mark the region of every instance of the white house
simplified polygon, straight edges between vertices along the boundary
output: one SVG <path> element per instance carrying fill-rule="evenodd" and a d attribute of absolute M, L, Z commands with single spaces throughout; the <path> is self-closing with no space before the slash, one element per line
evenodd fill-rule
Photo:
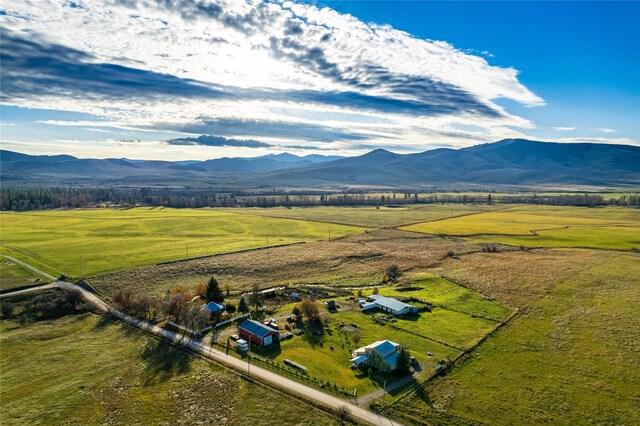
<path fill-rule="evenodd" d="M 350 360 L 353 366 L 357 368 L 366 363 L 371 352 L 374 351 L 380 354 L 385 362 L 389 365 L 391 371 L 397 368 L 397 360 L 399 344 L 386 340 L 382 341 L 377 341 L 369 345 L 359 348 L 352 352 L 352 357 Z"/>
<path fill-rule="evenodd" d="M 409 304 L 400 301 L 396 299 L 377 295 L 368 296 L 371 301 L 367 303 L 361 304 L 362 311 L 376 308 L 394 315 L 403 315 L 417 312 L 417 308 Z"/>

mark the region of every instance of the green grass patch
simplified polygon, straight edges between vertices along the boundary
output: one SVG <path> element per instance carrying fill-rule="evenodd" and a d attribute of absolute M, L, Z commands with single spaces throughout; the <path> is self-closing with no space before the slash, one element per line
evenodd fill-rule
<path fill-rule="evenodd" d="M 217 424 L 242 425 L 251 424 L 280 425 L 285 418 L 288 424 L 313 425 L 335 425 L 335 419 L 321 412 L 299 404 L 279 394 L 248 383 L 238 376 L 134 330 L 92 314 L 83 314 L 26 325 L 4 321 L 0 323 L 0 343 L 2 348 L 0 397 L 2 401 L 0 423 L 4 425 L 97 424 L 132 424 L 147 425 L 170 424 Z"/>
<path fill-rule="evenodd" d="M 377 207 L 366 206 L 358 207 L 336 207 L 332 206 L 312 207 L 297 207 L 287 208 L 283 207 L 240 209 L 241 211 L 257 215 L 334 223 L 371 228 L 395 227 L 410 223 L 439 219 L 495 209 L 495 206 L 485 205 L 439 204 L 431 204 L 429 205 L 415 205 L 392 207 L 381 206 Z"/>
<path fill-rule="evenodd" d="M 637 255 L 624 254 L 615 256 L 607 256 L 555 286 L 547 296 L 539 299 L 509 326 L 488 339 L 465 363 L 443 379 L 433 382 L 424 392 L 402 401 L 394 408 L 398 414 L 410 414 L 415 418 L 428 418 L 441 412 L 482 424 L 556 424 L 560 425 L 583 424 L 601 424 L 634 425 L 640 423 L 640 412 L 637 408 L 640 400 L 640 358 L 638 354 L 640 319 L 638 313 L 640 265 Z"/>
<path fill-rule="evenodd" d="M 87 275 L 181 258 L 220 253 L 290 243 L 325 239 L 339 237 L 362 230 L 355 227 L 239 214 L 227 209 L 163 209 L 137 208 L 125 210 L 102 209 L 14 213 L 16 212 L 0 212 L 2 223 L 2 246 L 19 253 L 23 257 L 32 258 L 56 271 L 74 276 Z"/>
<path fill-rule="evenodd" d="M 0 257 L 0 290 L 5 290 L 25 286 L 41 284 L 47 282 L 44 278 L 21 266 L 5 258 Z"/>
<path fill-rule="evenodd" d="M 555 247 L 583 247 L 613 249 L 629 249 L 640 246 L 640 212 L 636 209 L 615 207 L 597 208 L 530 206 L 519 206 L 506 211 L 482 213 L 476 215 L 447 219 L 441 221 L 420 223 L 403 228 L 410 231 L 434 234 L 469 236 L 474 240 L 498 242 L 517 245 Z"/>

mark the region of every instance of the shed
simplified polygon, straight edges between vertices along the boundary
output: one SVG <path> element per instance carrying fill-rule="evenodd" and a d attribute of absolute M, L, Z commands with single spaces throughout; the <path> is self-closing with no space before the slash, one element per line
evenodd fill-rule
<path fill-rule="evenodd" d="M 239 325 L 238 328 L 240 337 L 246 340 L 250 340 L 252 344 L 260 346 L 266 346 L 271 345 L 274 341 L 273 337 L 278 338 L 279 332 L 257 321 L 251 320 L 246 320 Z"/>

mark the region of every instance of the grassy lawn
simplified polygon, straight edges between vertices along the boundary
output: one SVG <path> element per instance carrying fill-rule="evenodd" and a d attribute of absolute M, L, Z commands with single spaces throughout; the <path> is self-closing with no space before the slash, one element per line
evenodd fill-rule
<path fill-rule="evenodd" d="M 125 210 L 106 209 L 29 212 L 22 213 L 0 212 L 2 223 L 2 245 L 48 265 L 59 273 L 63 272 L 72 276 L 87 275 L 186 257 L 195 256 L 262 247 L 268 245 L 277 245 L 295 242 L 328 239 L 330 230 L 333 238 L 361 231 L 355 227 L 238 214 L 230 210 L 137 208 Z"/>
<path fill-rule="evenodd" d="M 520 206 L 505 211 L 481 213 L 481 214 L 413 225 L 403 228 L 410 231 L 434 234 L 473 236 L 472 240 L 500 242 L 517 245 L 559 247 L 558 246 L 629 249 L 640 246 L 640 212 L 636 209 L 611 207 L 603 208 L 558 207 L 540 206 Z"/>
<path fill-rule="evenodd" d="M 328 381 L 348 390 L 357 389 L 359 395 L 363 395 L 383 385 L 363 374 L 350 368 L 351 351 L 359 347 L 381 340 L 387 339 L 406 346 L 417 359 L 421 366 L 423 371 L 430 372 L 436 367 L 438 360 L 455 357 L 457 350 L 429 340 L 414 334 L 389 325 L 378 325 L 367 315 L 354 311 L 337 312 L 330 315 L 331 321 L 329 332 L 325 332 L 323 336 L 313 336 L 307 333 L 302 336 L 295 336 L 291 339 L 281 342 L 279 346 L 258 351 L 258 353 L 281 362 L 285 359 L 290 359 L 307 367 L 309 375 L 318 379 Z M 339 323 L 348 324 L 356 324 L 361 333 L 361 340 L 357 345 L 351 341 L 349 333 L 339 332 Z M 426 352 L 432 352 L 435 356 L 428 356 Z"/>
<path fill-rule="evenodd" d="M 24 286 L 45 283 L 46 281 L 44 278 L 17 264 L 5 258 L 0 258 L 0 290 L 4 290 Z"/>
<path fill-rule="evenodd" d="M 590 424 L 636 425 L 640 423 L 640 387 L 640 349 L 638 336 L 640 318 L 638 314 L 640 263 L 637 255 L 627 254 L 616 255 L 604 254 L 597 261 L 567 277 L 548 291 L 547 295 L 531 302 L 528 309 L 508 327 L 490 338 L 463 364 L 447 376 L 430 384 L 425 391 L 399 403 L 394 412 L 423 419 L 430 418 L 440 412 L 478 423 L 503 425 L 518 424 L 555 424 L 559 425 Z"/>
<path fill-rule="evenodd" d="M 131 329 L 92 314 L 83 314 L 25 325 L 4 321 L 0 323 L 0 343 L 2 348 L 0 364 L 2 374 L 0 423 L 4 425 L 103 424 L 169 425 L 176 424 L 281 425 L 284 418 L 288 424 L 307 425 L 330 425 L 336 423 L 333 417 L 247 382 L 236 375 Z"/>
<path fill-rule="evenodd" d="M 240 209 L 241 211 L 264 216 L 290 218 L 343 224 L 370 228 L 389 227 L 395 227 L 416 222 L 433 220 L 496 209 L 496 206 L 484 205 L 436 204 L 429 205 L 415 205 L 396 207 L 372 207 L 368 206 L 356 207 L 336 207 L 332 206 L 312 207 L 300 207 L 284 208 L 286 207 Z"/>
<path fill-rule="evenodd" d="M 372 379 L 361 373 L 350 369 L 351 352 L 358 347 L 380 340 L 390 340 L 408 348 L 417 359 L 421 367 L 420 377 L 427 375 L 435 369 L 439 360 L 453 358 L 464 348 L 470 346 L 494 328 L 499 320 L 509 315 L 511 309 L 495 301 L 484 298 L 480 294 L 439 277 L 423 274 L 422 279 L 411 285 L 419 290 L 410 293 L 418 299 L 440 301 L 443 307 L 436 307 L 431 311 L 400 318 L 393 322 L 384 321 L 382 325 L 374 321 L 374 317 L 381 317 L 381 313 L 362 313 L 354 301 L 338 299 L 339 313 L 326 314 L 329 319 L 329 329 L 321 336 L 314 336 L 309 332 L 282 342 L 278 347 L 261 349 L 258 353 L 281 362 L 285 359 L 290 359 L 307 367 L 309 374 L 321 380 L 328 381 L 348 390 L 356 388 L 361 396 L 380 386 L 382 379 L 376 377 Z M 399 285 L 380 288 L 380 294 L 407 297 L 407 292 L 399 291 Z M 360 332 L 362 339 L 356 344 L 351 339 L 351 331 L 354 324 Z M 286 304 L 280 310 L 280 314 L 293 308 L 294 304 Z M 488 313 L 495 316 L 496 320 L 480 318 Z"/>
<path fill-rule="evenodd" d="M 481 293 L 465 288 L 438 275 L 421 273 L 416 275 L 416 280 L 407 285 L 391 286 L 379 288 L 379 294 L 384 296 L 405 298 L 412 297 L 435 305 L 475 316 L 480 316 L 499 321 L 507 317 L 512 310 L 499 302 L 485 297 Z M 362 292 L 366 296 L 371 294 L 372 290 Z"/>

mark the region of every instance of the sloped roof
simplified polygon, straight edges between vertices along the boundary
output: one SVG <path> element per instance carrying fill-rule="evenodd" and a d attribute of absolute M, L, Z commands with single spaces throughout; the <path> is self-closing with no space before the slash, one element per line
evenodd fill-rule
<path fill-rule="evenodd" d="M 218 303 L 212 301 L 202 306 L 201 310 L 206 310 L 210 312 L 215 312 L 219 311 L 224 310 L 225 306 L 224 304 L 216 304 Z"/>
<path fill-rule="evenodd" d="M 392 342 L 388 340 L 378 341 L 364 347 L 369 348 L 374 350 L 384 357 L 395 352 L 399 344 Z"/>
<path fill-rule="evenodd" d="M 393 298 L 389 298 L 384 296 L 377 295 L 373 295 L 369 297 L 376 302 L 376 304 L 384 307 L 394 311 L 400 311 L 408 307 L 413 309 L 413 306 Z"/>
<path fill-rule="evenodd" d="M 239 328 L 244 330 L 261 338 L 265 337 L 270 333 L 275 331 L 275 330 L 254 320 L 246 320 L 239 325 Z"/>

